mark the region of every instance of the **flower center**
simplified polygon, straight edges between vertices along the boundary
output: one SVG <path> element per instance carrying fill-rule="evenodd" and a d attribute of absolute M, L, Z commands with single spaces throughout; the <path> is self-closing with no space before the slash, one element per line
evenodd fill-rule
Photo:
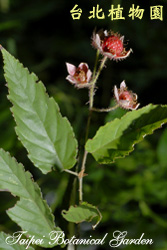
<path fill-rule="evenodd" d="M 118 36 L 112 35 L 111 36 L 105 37 L 103 43 L 102 42 L 102 47 L 103 51 L 112 53 L 112 54 L 116 55 L 120 55 L 124 50 L 123 43 Z"/>
<path fill-rule="evenodd" d="M 130 92 L 126 91 L 122 92 L 119 96 L 119 99 L 122 100 L 126 100 L 130 102 L 131 102 L 135 101 L 132 99 L 134 99 L 132 94 Z"/>
<path fill-rule="evenodd" d="M 76 71 L 75 75 L 74 76 L 77 81 L 81 83 L 86 83 L 87 79 L 87 77 L 85 71 L 78 68 Z"/>

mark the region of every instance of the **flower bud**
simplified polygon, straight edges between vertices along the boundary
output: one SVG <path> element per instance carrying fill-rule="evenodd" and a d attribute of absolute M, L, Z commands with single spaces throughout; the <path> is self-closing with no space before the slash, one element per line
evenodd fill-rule
<path fill-rule="evenodd" d="M 131 91 L 128 90 L 126 86 L 125 81 L 123 81 L 120 85 L 120 89 L 116 89 L 118 88 L 115 86 L 114 87 L 114 94 L 116 101 L 119 105 L 121 107 L 125 109 L 136 110 L 139 106 L 141 104 L 137 104 L 137 95 Z"/>

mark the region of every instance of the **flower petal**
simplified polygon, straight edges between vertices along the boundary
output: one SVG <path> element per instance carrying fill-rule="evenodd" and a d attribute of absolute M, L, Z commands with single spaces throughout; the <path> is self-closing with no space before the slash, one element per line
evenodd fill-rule
<path fill-rule="evenodd" d="M 66 63 L 67 70 L 70 75 L 73 76 L 75 74 L 76 70 L 76 66 L 72 64 L 68 63 Z"/>
<path fill-rule="evenodd" d="M 115 58 L 116 56 L 117 55 L 107 52 L 102 52 L 103 55 L 106 56 L 111 60 Z"/>
<path fill-rule="evenodd" d="M 101 51 L 102 51 L 101 44 L 101 42 L 100 37 L 98 33 L 97 34 L 93 33 L 92 42 L 92 44 L 95 48 L 100 50 Z"/>
<path fill-rule="evenodd" d="M 89 69 L 87 73 L 87 81 L 89 84 L 92 74 L 91 70 Z"/>
<path fill-rule="evenodd" d="M 108 36 L 108 31 L 106 29 L 104 32 L 105 37 L 106 36 Z"/>
<path fill-rule="evenodd" d="M 117 101 L 118 103 L 119 101 L 119 97 L 118 90 L 115 84 L 114 89 L 114 94 Z"/>
<path fill-rule="evenodd" d="M 81 68 L 79 69 L 84 70 L 86 66 L 87 70 L 89 67 L 87 63 L 83 63 L 83 62 L 79 64 L 78 68 Z"/>
<path fill-rule="evenodd" d="M 66 77 L 66 81 L 67 80 L 73 84 L 77 84 L 78 82 L 73 76 L 69 75 Z"/>
<path fill-rule="evenodd" d="M 135 110 L 139 107 L 140 103 L 139 103 L 132 109 Z"/>
<path fill-rule="evenodd" d="M 123 36 L 121 38 L 120 36 L 120 40 L 122 41 L 123 44 L 124 40 L 124 36 Z"/>
<path fill-rule="evenodd" d="M 124 80 L 123 80 L 120 85 L 120 89 L 125 88 L 126 88 L 126 84 Z"/>

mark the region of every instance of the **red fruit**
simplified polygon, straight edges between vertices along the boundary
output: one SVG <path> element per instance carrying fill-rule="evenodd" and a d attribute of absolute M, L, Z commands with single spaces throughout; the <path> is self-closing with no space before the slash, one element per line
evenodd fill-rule
<path fill-rule="evenodd" d="M 117 35 L 110 35 L 112 36 L 105 37 L 103 43 L 102 42 L 102 47 L 103 51 L 112 53 L 113 54 L 117 56 L 121 55 L 123 53 L 124 49 L 123 43 L 119 36 Z"/>
<path fill-rule="evenodd" d="M 128 51 L 126 51 L 124 44 L 124 36 L 121 36 L 117 33 L 112 32 L 114 31 L 109 31 L 109 33 L 106 29 L 105 31 L 101 30 L 100 31 L 96 33 L 96 32 L 93 33 L 92 42 L 93 47 L 94 47 L 104 56 L 105 56 L 111 60 L 119 60 L 124 59 L 128 57 L 132 51 L 131 49 Z"/>

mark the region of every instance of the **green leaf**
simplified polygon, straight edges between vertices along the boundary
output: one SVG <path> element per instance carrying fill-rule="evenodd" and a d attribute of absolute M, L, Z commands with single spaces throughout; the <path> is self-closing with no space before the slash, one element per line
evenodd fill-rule
<path fill-rule="evenodd" d="M 100 127 L 93 139 L 87 141 L 86 146 L 86 150 L 93 155 L 96 160 L 100 163 L 107 164 L 111 163 L 117 158 L 125 157 L 127 155 L 134 149 L 134 145 L 142 140 L 147 134 L 152 134 L 154 130 L 162 126 L 162 124 L 167 122 L 167 106 L 155 105 L 151 104 L 141 109 L 129 112 L 120 119 L 116 119 L 108 123 L 102 127 Z"/>
<path fill-rule="evenodd" d="M 102 217 L 101 214 L 97 208 L 98 207 L 93 206 L 93 205 L 86 203 L 88 202 L 83 202 L 78 206 L 70 206 L 70 207 L 68 211 L 64 210 L 62 211 L 62 215 L 67 221 L 75 223 L 80 223 L 84 221 L 91 222 L 93 218 L 97 217 L 97 223 L 92 227 L 94 228 L 98 225 L 101 220 Z"/>
<path fill-rule="evenodd" d="M 128 112 L 128 110 L 126 110 L 120 107 L 119 107 L 115 109 L 111 112 L 109 112 L 106 114 L 105 121 L 105 122 L 109 122 L 114 120 L 116 118 L 120 118 Z M 110 105 L 108 106 L 112 107 L 116 105 L 117 104 L 115 100 L 113 99 L 110 103 Z"/>
<path fill-rule="evenodd" d="M 0 150 L 0 189 L 8 191 L 15 196 L 21 197 L 20 199 L 13 208 L 9 209 L 7 213 L 11 219 L 19 225 L 24 231 L 28 231 L 27 235 L 33 235 L 39 239 L 43 239 L 43 236 L 45 236 L 44 244 L 41 246 L 48 247 L 52 247 L 48 244 L 49 240 L 49 233 L 52 231 L 60 231 L 60 229 L 55 227 L 54 221 L 54 217 L 50 209 L 45 200 L 43 200 L 39 186 L 32 180 L 32 176 L 29 172 L 25 172 L 22 164 L 18 164 L 15 159 L 11 157 L 8 153 L 1 149 Z"/>
<path fill-rule="evenodd" d="M 9 237 L 11 236 L 4 233 L 5 232 L 0 232 L 0 249 L 5 250 L 25 250 L 25 247 L 27 246 L 22 245 L 18 245 L 20 244 L 16 243 L 12 245 L 6 243 L 7 236 L 8 237 Z M 34 248 L 30 247 L 29 246 L 28 250 L 34 250 Z"/>
<path fill-rule="evenodd" d="M 60 170 L 72 168 L 76 162 L 77 148 L 77 143 L 71 126 L 68 120 L 62 117 L 59 111 L 59 107 L 53 98 L 49 98 L 42 82 L 39 82 L 37 77 L 34 73 L 30 74 L 27 68 L 24 68 L 22 64 L 12 56 L 4 49 L 1 49 L 4 61 L 4 65 L 5 77 L 9 91 L 9 99 L 13 105 L 12 109 L 11 109 L 17 125 L 16 132 L 22 143 L 27 150 L 28 151 L 30 160 L 44 173 L 50 171 L 52 166 L 56 165 Z"/>

